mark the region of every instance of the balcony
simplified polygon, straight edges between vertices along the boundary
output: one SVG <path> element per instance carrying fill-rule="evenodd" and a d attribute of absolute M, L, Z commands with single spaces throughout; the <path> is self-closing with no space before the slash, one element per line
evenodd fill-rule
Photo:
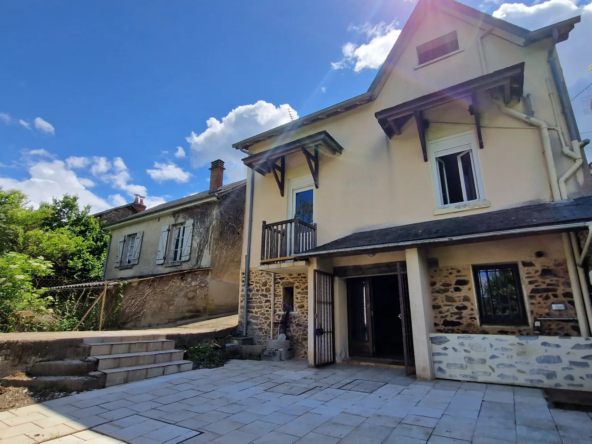
<path fill-rule="evenodd" d="M 293 219 L 268 224 L 263 220 L 261 247 L 261 264 L 270 264 L 279 262 L 292 260 L 296 254 L 302 253 L 316 247 L 316 224 L 310 224 L 296 217 Z"/>

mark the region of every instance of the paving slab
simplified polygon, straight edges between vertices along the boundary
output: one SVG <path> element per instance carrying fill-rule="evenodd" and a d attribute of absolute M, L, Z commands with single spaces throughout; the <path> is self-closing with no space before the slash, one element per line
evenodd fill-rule
<path fill-rule="evenodd" d="M 282 443 L 455 444 L 492 444 L 509 443 L 564 444 L 592 442 L 592 416 L 585 412 L 549 409 L 539 389 L 448 381 L 416 381 L 397 370 L 336 365 L 319 369 L 310 369 L 305 362 L 294 361 L 284 362 L 230 361 L 222 368 L 190 371 L 80 394 L 0 413 L 0 443 L 29 444 L 38 442 L 99 444 L 124 442 L 133 444 L 178 443 L 194 444 L 209 443 Z"/>

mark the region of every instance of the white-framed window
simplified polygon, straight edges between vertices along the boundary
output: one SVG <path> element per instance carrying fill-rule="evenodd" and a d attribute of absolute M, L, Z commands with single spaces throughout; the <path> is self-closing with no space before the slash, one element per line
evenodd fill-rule
<path fill-rule="evenodd" d="M 485 200 L 484 188 L 479 164 L 478 147 L 473 131 L 429 142 L 429 153 L 437 208 L 444 208 L 477 202 Z"/>
<path fill-rule="evenodd" d="M 143 231 L 124 235 L 119 238 L 117 253 L 115 261 L 115 268 L 130 268 L 137 264 L 138 264 L 140 255 L 143 236 Z"/>
<path fill-rule="evenodd" d="M 308 223 L 314 223 L 315 218 L 314 197 L 314 182 L 312 176 L 307 176 L 296 179 L 289 180 L 288 218 L 289 219 L 297 217 L 301 220 Z"/>
<path fill-rule="evenodd" d="M 162 226 L 156 260 L 156 265 L 169 264 L 176 264 L 189 260 L 191 256 L 191 251 L 193 235 L 193 219 L 188 219 L 184 223 Z M 170 242 L 169 239 L 169 232 L 170 234 Z"/>

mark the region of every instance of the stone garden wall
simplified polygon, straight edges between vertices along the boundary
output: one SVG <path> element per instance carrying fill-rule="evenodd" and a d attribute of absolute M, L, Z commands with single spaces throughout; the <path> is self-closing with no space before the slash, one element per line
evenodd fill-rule
<path fill-rule="evenodd" d="M 306 273 L 292 274 L 275 274 L 275 279 L 272 273 L 251 268 L 250 275 L 250 291 L 247 310 L 247 335 L 253 338 L 256 345 L 266 345 L 271 338 L 271 308 L 275 293 L 275 298 L 273 322 L 273 339 L 278 338 L 279 324 L 282 318 L 283 287 L 294 285 L 294 306 L 295 312 L 290 315 L 288 338 L 292 341 L 292 345 L 295 349 L 295 358 L 307 359 L 308 345 L 308 282 Z M 239 324 L 238 331 L 242 332 L 243 324 L 244 292 L 244 272 L 241 272 L 241 282 L 239 304 Z M 271 292 L 274 286 L 274 294 Z"/>
<path fill-rule="evenodd" d="M 437 333 L 467 333 L 528 335 L 538 334 L 556 336 L 576 336 L 580 334 L 577 322 L 553 321 L 542 321 L 541 328 L 534 328 L 534 319 L 541 317 L 560 317 L 575 318 L 576 314 L 570 282 L 566 265 L 563 260 L 542 259 L 534 261 L 521 261 L 519 266 L 526 303 L 530 316 L 530 327 L 508 327 L 480 326 L 477 302 L 473 286 L 473 277 L 470 265 L 430 269 L 430 281 L 433 304 L 434 322 Z M 553 311 L 550 304 L 564 303 L 567 310 Z"/>
<path fill-rule="evenodd" d="M 592 391 L 592 338 L 572 337 L 476 335 L 437 334 L 430 334 L 435 378 L 517 385 Z"/>

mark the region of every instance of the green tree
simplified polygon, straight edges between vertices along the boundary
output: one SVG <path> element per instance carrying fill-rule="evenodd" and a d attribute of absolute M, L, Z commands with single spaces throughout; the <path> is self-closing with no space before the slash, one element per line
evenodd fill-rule
<path fill-rule="evenodd" d="M 98 219 L 90 215 L 90 206 L 81 207 L 78 201 L 78 197 L 66 194 L 60 199 L 54 198 L 51 204 L 45 203 L 40 205 L 39 211 L 48 211 L 49 215 L 43 219 L 42 227 L 47 230 L 56 233 L 66 229 L 77 240 L 73 252 L 70 256 L 66 266 L 60 265 L 55 268 L 56 274 L 71 279 L 92 281 L 101 279 L 108 242 L 108 232 L 102 228 Z"/>

